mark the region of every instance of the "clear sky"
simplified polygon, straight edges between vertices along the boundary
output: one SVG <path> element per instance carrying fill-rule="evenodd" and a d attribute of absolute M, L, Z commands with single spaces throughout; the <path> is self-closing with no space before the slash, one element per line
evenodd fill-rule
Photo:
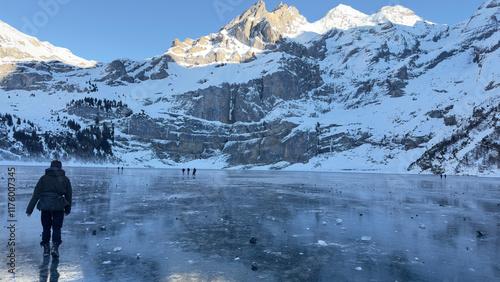
<path fill-rule="evenodd" d="M 174 39 L 196 38 L 216 32 L 223 26 L 257 2 L 259 0 L 133 0 L 0 0 L 0 20 L 27 34 L 37 37 L 42 41 L 47 41 L 56 46 L 68 48 L 76 55 L 91 60 L 109 62 L 117 58 L 144 59 L 163 54 L 170 46 Z M 311 22 L 321 19 L 327 12 L 340 4 L 348 5 L 366 14 L 373 14 L 385 6 L 402 5 L 414 11 L 418 16 L 435 23 L 453 25 L 469 19 L 473 14 L 485 1 L 481 0 L 284 0 L 284 4 L 293 5 Z M 267 10 L 270 11 L 282 1 L 279 0 L 265 0 Z"/>

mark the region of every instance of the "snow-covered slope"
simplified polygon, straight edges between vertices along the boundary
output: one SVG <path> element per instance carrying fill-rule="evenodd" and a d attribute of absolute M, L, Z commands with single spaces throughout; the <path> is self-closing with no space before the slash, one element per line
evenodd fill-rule
<path fill-rule="evenodd" d="M 19 63 L 8 76 L 0 80 L 1 92 L 8 97 L 0 109 L 3 121 L 0 125 L 0 157 L 6 159 L 44 157 L 61 157 L 67 160 L 153 166 L 242 167 L 400 172 L 483 174 L 499 173 L 500 99 L 499 0 L 489 0 L 467 21 L 452 27 L 428 22 L 401 6 L 385 7 L 372 16 L 341 5 L 329 11 L 323 19 L 311 24 L 293 7 L 281 4 L 269 13 L 261 0 L 216 33 L 194 40 L 176 41 L 167 53 L 145 61 L 117 60 L 88 69 L 69 67 L 56 63 Z"/>
<path fill-rule="evenodd" d="M 56 47 L 47 42 L 42 42 L 36 38 L 22 33 L 0 20 L 0 64 L 21 62 L 26 61 L 59 61 L 74 66 L 86 68 L 94 67 L 97 63 L 94 61 L 89 61 L 73 55 L 68 49 Z"/>

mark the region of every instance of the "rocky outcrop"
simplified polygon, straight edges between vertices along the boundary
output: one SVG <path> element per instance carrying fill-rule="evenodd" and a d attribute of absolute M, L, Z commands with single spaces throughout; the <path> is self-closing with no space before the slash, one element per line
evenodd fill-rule
<path fill-rule="evenodd" d="M 42 90 L 47 91 L 62 90 L 66 90 L 70 92 L 79 91 L 79 87 L 75 85 L 71 85 L 65 82 L 54 85 L 52 85 L 55 74 L 62 74 L 74 72 L 77 68 L 63 63 L 55 62 L 50 62 L 46 63 L 19 63 L 15 65 L 9 65 L 4 68 L 10 72 L 1 79 L 0 80 L 0 87 L 6 91 L 17 90 Z"/>
<path fill-rule="evenodd" d="M 137 62 L 128 60 L 115 60 L 108 64 L 101 73 L 101 77 L 95 80 L 97 81 L 105 83 L 112 86 L 117 86 L 135 83 L 140 83 L 141 81 L 154 80 L 160 80 L 169 77 L 168 68 L 169 68 L 168 63 L 173 61 L 170 56 L 157 56 L 150 60 Z"/>
<path fill-rule="evenodd" d="M 132 110 L 125 106 L 109 111 L 93 107 L 85 106 L 71 106 L 67 108 L 68 114 L 77 116 L 90 121 L 96 121 L 94 120 L 103 121 L 108 121 L 121 118 L 130 116 L 132 114 Z"/>

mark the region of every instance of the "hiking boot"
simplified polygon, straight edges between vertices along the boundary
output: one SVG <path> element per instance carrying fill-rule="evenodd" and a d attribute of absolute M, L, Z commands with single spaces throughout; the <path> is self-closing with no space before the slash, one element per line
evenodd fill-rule
<path fill-rule="evenodd" d="M 47 243 L 43 245 L 44 250 L 43 255 L 44 256 L 49 256 L 50 254 L 50 243 Z"/>
<path fill-rule="evenodd" d="M 58 250 L 59 244 L 53 244 L 52 248 L 52 252 L 51 253 L 53 258 L 58 258 L 59 256 L 59 252 Z"/>

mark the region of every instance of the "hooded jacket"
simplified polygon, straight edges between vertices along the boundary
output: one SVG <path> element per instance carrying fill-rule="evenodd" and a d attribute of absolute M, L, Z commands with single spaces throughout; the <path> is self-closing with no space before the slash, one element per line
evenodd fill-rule
<path fill-rule="evenodd" d="M 53 211 L 65 211 L 65 213 L 71 213 L 72 193 L 72 189 L 71 184 L 63 169 L 55 167 L 52 167 L 45 170 L 45 174 L 39 180 L 34 190 L 33 195 L 28 205 L 26 212 L 27 214 L 31 214 L 35 206 L 38 202 L 40 198 L 40 193 L 54 192 L 62 196 L 59 201 L 54 204 Z"/>

